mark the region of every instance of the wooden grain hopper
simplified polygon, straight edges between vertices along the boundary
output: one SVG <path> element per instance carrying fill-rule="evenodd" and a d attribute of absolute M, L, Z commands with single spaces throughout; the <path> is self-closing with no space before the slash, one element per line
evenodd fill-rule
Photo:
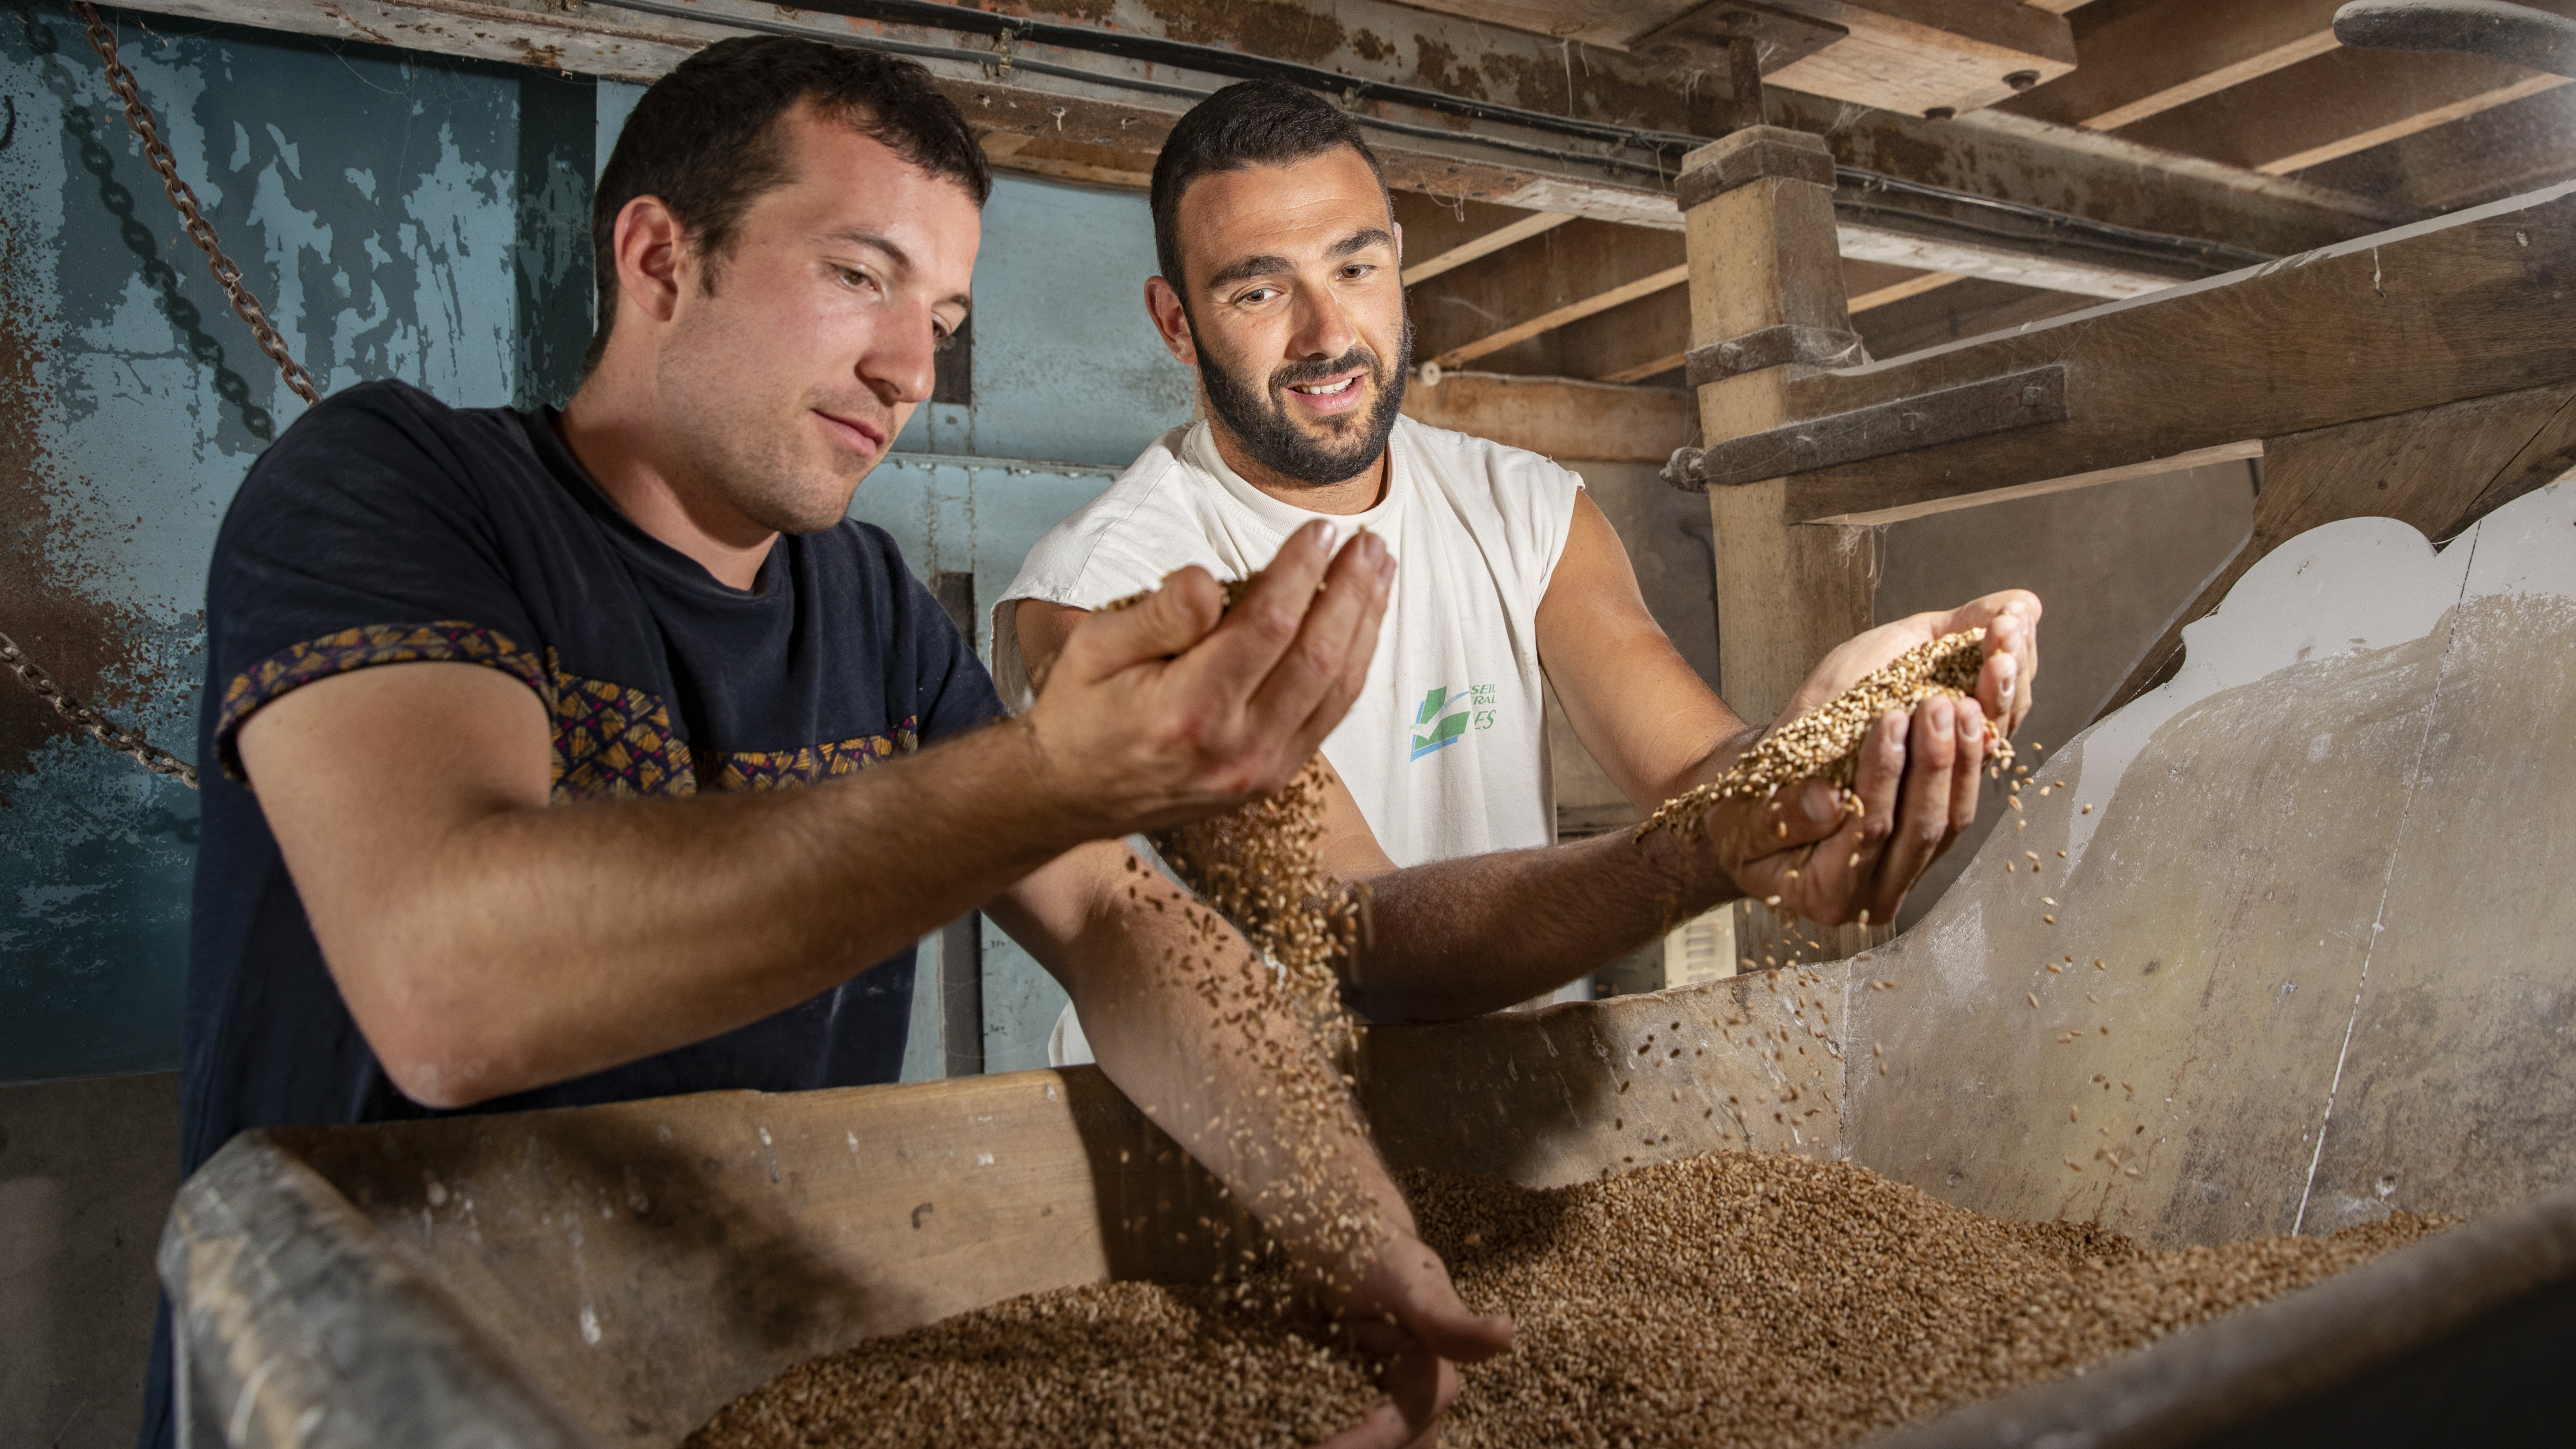
<path fill-rule="evenodd" d="M 2362 1444 L 2415 1412 L 2462 1433 L 2556 1395 L 2576 1322 L 2576 896 L 2556 888 L 2576 830 L 2576 479 L 2503 507 L 2438 552 L 2401 523 L 2352 519 L 2301 535 L 2241 578 L 2173 678 L 2045 760 L 2023 812 L 1921 926 L 1893 944 L 1819 968 L 1807 1011 L 1760 973 L 1694 988 L 1370 1037 L 1364 1082 L 1381 1140 L 1394 1161 L 1554 1186 L 1704 1150 L 1780 1150 L 1846 1157 L 1966 1207 L 2030 1218 L 2091 1218 L 2162 1244 L 2333 1229 L 2394 1208 L 2472 1214 L 2472 1224 L 2309 1292 L 2179 1336 L 2125 1361 L 1918 1429 L 1914 1444 L 2284 1442 L 2321 1423 Z M 183 1189 L 163 1245 L 163 1277 L 177 1307 L 194 1444 L 669 1446 L 729 1398 L 810 1354 L 1024 1292 L 1119 1277 L 1203 1278 L 1213 1264 L 1196 1219 L 1232 1209 L 1095 1071 L 1083 1068 L 794 1096 L 723 1094 L 559 1112 L 242 1136 Z M 2130 1174 L 2093 1157 L 2102 1121 L 2118 1122 Z M 1706 1057 L 1639 1050 L 1675 1025 Z"/>

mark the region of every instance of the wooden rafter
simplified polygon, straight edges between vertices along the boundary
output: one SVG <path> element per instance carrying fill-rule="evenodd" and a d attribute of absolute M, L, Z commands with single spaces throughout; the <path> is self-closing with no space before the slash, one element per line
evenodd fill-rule
<path fill-rule="evenodd" d="M 2254 5 L 2239 0 L 2162 0 L 2081 18 L 2076 25 L 2078 69 L 2002 106 L 2007 111 L 2064 124 L 2111 131 L 2193 102 L 2336 48 L 2330 21 L 2342 0 L 2270 0 Z"/>
<path fill-rule="evenodd" d="M 1405 285 L 1415 285 L 1575 219 L 1566 213 L 1529 211 L 1415 192 L 1397 192 L 1392 196 L 1394 216 L 1403 231 L 1406 261 L 1402 275 Z"/>

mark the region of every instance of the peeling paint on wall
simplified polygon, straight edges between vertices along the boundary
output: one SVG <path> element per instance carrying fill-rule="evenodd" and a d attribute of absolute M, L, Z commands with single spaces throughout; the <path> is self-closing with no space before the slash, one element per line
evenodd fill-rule
<path fill-rule="evenodd" d="M 202 596 L 214 529 L 251 460 L 301 409 L 212 283 L 112 100 L 76 20 L 50 4 L 0 17 L 0 93 L 12 122 L 0 147 L 0 625 L 62 682 L 182 756 L 192 756 L 202 660 Z M 467 405 L 506 402 L 561 359 L 530 349 L 519 275 L 524 250 L 549 282 L 575 282 L 587 328 L 588 250 L 564 245 L 563 216 L 581 233 L 593 139 L 585 88 L 577 133 L 552 140 L 522 134 L 523 93 L 554 76 L 233 29 L 127 20 L 121 45 L 186 179 L 288 344 L 328 389 L 399 376 Z M 197 804 L 191 794 L 72 734 L 30 695 L 0 690 L 0 1082 L 175 1066 Z M 566 158 L 525 202 L 516 183 L 530 156 L 560 142 Z"/>
<path fill-rule="evenodd" d="M 301 409 L 232 314 L 162 197 L 69 12 L 48 4 L 0 20 L 0 623 L 69 688 L 192 757 L 203 664 L 202 595 L 214 531 L 250 462 Z M 590 325 L 589 186 L 641 88 L 237 29 L 127 20 L 122 45 L 187 179 L 288 343 L 329 390 L 399 376 L 463 406 L 560 401 L 574 382 Z M 986 215 L 970 405 L 924 407 L 898 452 L 1071 460 L 1077 469 L 890 462 L 866 483 L 851 511 L 892 531 L 918 573 L 971 569 L 980 600 L 997 597 L 1034 539 L 1097 492 L 1159 432 L 1190 415 L 1190 383 L 1145 322 L 1140 291 L 1154 264 L 1142 198 L 1003 177 Z M 195 797 L 64 729 L 32 696 L 0 688 L 0 1082 L 174 1067 L 197 821 Z M 1038 1064 L 1062 994 L 1032 959 L 994 931 L 986 942 L 988 1059 L 996 1070 Z"/>

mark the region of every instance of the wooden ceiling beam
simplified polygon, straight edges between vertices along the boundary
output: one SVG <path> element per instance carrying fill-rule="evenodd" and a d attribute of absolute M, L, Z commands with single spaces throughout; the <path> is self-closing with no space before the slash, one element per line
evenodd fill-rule
<path fill-rule="evenodd" d="M 570 7 L 528 0 L 338 0 L 324 7 L 265 0 L 135 0 L 139 8 L 221 22 L 612 77 L 650 81 L 707 42 L 747 31 L 817 35 L 919 56 L 980 130 L 1035 135 L 1013 164 L 1047 162 L 1069 177 L 1129 184 L 1195 95 L 1235 77 L 1120 53 L 1117 46 L 1181 44 L 1350 76 L 1352 86 L 1398 87 L 1353 104 L 1395 187 L 1534 211 L 1679 230 L 1670 189 L 1681 137 L 1720 134 L 1734 108 L 1721 86 L 1680 87 L 1613 51 L 1571 52 L 1549 40 L 1370 0 L 1337 0 L 1332 8 L 1268 6 L 1262 26 L 1227 21 L 1226 0 L 1106 0 L 1099 20 L 1035 20 L 961 3 L 955 28 L 837 14 L 875 0 L 822 0 L 793 9 L 750 0 L 592 0 Z M 2038 257 L 2046 284 L 2110 296 L 2213 269 L 2200 264 L 2136 265 L 2137 247 L 2092 245 L 2044 212 L 2236 250 L 2229 265 L 2306 250 L 2389 223 L 2385 208 L 2283 179 L 2119 143 L 2118 139 L 1984 110 L 1936 125 L 1775 89 L 1769 120 L 1828 136 L 1839 162 L 1898 182 L 1853 184 L 1843 243 L 1857 254 L 1972 275 L 2019 275 L 2018 257 Z M 1641 128 L 1627 146 L 1580 140 L 1563 127 L 1599 123 Z M 1104 147 L 1138 156 L 1132 168 L 1053 151 L 1058 147 Z M 1006 51 L 995 26 L 1041 24 L 1043 45 L 1022 32 Z M 2026 10 L 2005 0 L 1958 0 L 1952 8 Z M 1458 109 L 1500 104 L 1510 116 L 1471 120 Z M 1869 0 L 1892 11 L 1932 0 Z M 1102 33 L 1099 47 L 1074 42 L 1085 28 Z M 2147 258 L 2174 250 L 2148 238 Z"/>
<path fill-rule="evenodd" d="M 2329 25 L 2342 0 L 2268 0 L 2251 6 L 2242 0 L 2159 0 L 2155 3 L 2112 8 L 2078 17 L 2073 25 L 2079 63 L 2075 71 L 2000 105 L 2003 110 L 2058 124 L 2113 131 L 2337 48 Z"/>
<path fill-rule="evenodd" d="M 1398 191 L 1391 194 L 1394 218 L 1402 229 L 1405 264 L 1401 275 L 1406 286 L 1413 286 L 1575 219 L 1567 213 L 1537 212 L 1415 192 Z"/>
<path fill-rule="evenodd" d="M 2013 77 L 2055 78 L 2072 68 L 2077 57 L 2068 23 L 2055 9 L 2006 0 L 1762 0 L 1763 6 L 1840 30 L 1842 35 L 1813 53 L 1763 66 L 1770 85 L 1910 116 L 1940 108 L 1962 115 L 2014 95 Z M 1714 8 L 1724 0 L 1412 0 L 1419 8 L 1592 47 L 1623 50 L 1703 8 Z"/>
<path fill-rule="evenodd" d="M 2568 84 L 2568 79 L 2476 55 L 2372 51 L 2338 48 L 2261 79 L 2125 128 L 2122 138 L 2273 175 L 2284 176 Z"/>
<path fill-rule="evenodd" d="M 2308 178 L 2344 189 L 2397 198 L 2426 213 L 2447 212 L 2545 188 L 2576 177 L 2576 88 L 2560 88 L 2327 163 L 2306 174 Z"/>
<path fill-rule="evenodd" d="M 1677 298 L 1651 298 L 1604 311 L 1566 328 L 1557 348 L 1557 364 L 1564 374 L 1615 383 L 1636 383 L 1681 369 L 1689 342 L 1688 308 Z M 1966 279 L 1946 273 L 1913 273 L 1867 262 L 1846 260 L 1841 268 L 1849 309 L 1866 338 L 1871 326 L 1857 319 Z M 2087 299 L 2069 296 L 2060 301 L 2061 310 L 2086 305 Z"/>

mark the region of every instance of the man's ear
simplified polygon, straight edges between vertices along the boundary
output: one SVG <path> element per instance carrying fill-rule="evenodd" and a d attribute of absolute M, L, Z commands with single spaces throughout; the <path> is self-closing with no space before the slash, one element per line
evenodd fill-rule
<path fill-rule="evenodd" d="M 1145 301 L 1156 330 L 1173 356 L 1185 366 L 1196 367 L 1196 347 L 1187 312 L 1177 291 L 1164 277 L 1157 275 L 1148 278 L 1145 287 Z"/>
<path fill-rule="evenodd" d="M 674 212 L 659 197 L 641 196 L 629 200 L 617 215 L 612 234 L 612 256 L 617 266 L 620 305 L 634 305 L 656 322 L 670 321 L 694 263 L 682 224 Z"/>
<path fill-rule="evenodd" d="M 1404 230 L 1401 223 L 1390 218 L 1390 222 L 1395 241 L 1395 248 L 1397 253 L 1399 274 L 1402 270 L 1404 249 Z"/>

